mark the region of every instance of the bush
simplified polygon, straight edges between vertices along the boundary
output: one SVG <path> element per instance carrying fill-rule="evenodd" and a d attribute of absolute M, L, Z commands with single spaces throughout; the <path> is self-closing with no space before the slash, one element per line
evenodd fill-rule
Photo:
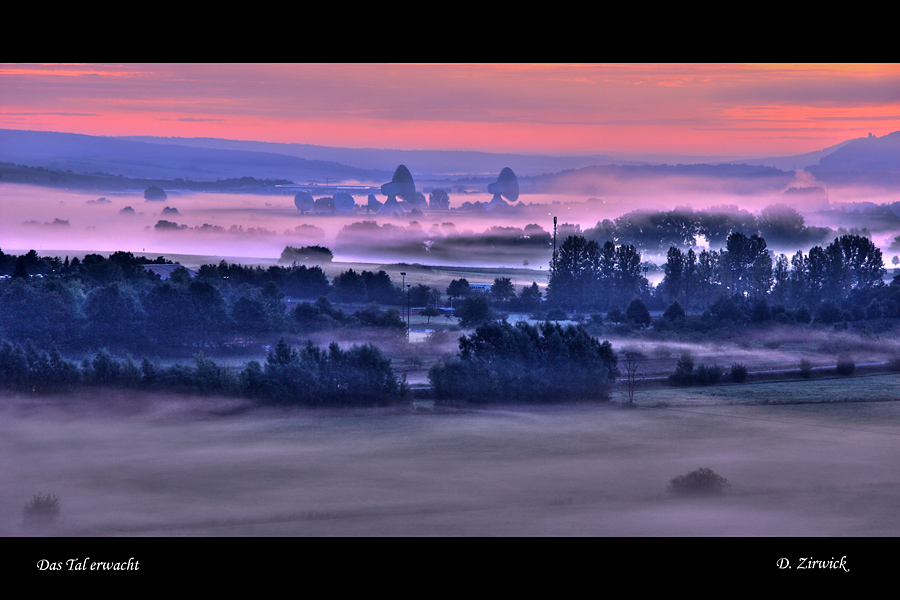
<path fill-rule="evenodd" d="M 694 365 L 694 358 L 690 352 L 685 351 L 681 355 L 677 363 L 675 372 L 669 376 L 669 381 L 674 385 L 691 385 L 695 384 L 706 385 L 715 384 L 720 382 L 723 376 L 723 368 L 717 365 L 699 365 L 695 370 Z"/>
<path fill-rule="evenodd" d="M 895 371 L 900 371 L 900 356 L 894 354 L 887 362 L 887 366 L 890 370 Z"/>
<path fill-rule="evenodd" d="M 799 323 L 803 324 L 807 324 L 811 322 L 812 318 L 809 310 L 806 306 L 802 306 L 794 311 L 793 316 L 794 320 Z"/>
<path fill-rule="evenodd" d="M 670 383 L 684 385 L 688 385 L 694 381 L 694 360 L 692 354 L 686 351 L 681 354 L 681 355 L 677 363 L 675 373 L 669 376 Z"/>
<path fill-rule="evenodd" d="M 663 318 L 669 321 L 674 321 L 677 319 L 685 317 L 685 312 L 682 306 L 677 301 L 673 301 L 673 303 L 667 308 L 663 314 Z"/>
<path fill-rule="evenodd" d="M 832 324 L 842 320 L 843 313 L 835 301 L 830 299 L 826 299 L 821 301 L 815 310 L 814 317 L 816 323 Z"/>
<path fill-rule="evenodd" d="M 53 522 L 58 518 L 60 511 L 60 503 L 58 498 L 54 495 L 36 495 L 24 506 L 24 518 L 27 524 L 47 524 Z"/>
<path fill-rule="evenodd" d="M 668 491 L 670 494 L 678 496 L 705 496 L 724 495 L 731 486 L 727 480 L 708 468 L 700 468 L 685 475 L 680 475 L 674 478 L 669 482 Z"/>
<path fill-rule="evenodd" d="M 721 367 L 717 365 L 701 365 L 697 368 L 696 379 L 697 382 L 703 385 L 716 384 L 722 379 L 723 371 Z"/>
<path fill-rule="evenodd" d="M 852 375 L 855 369 L 855 363 L 852 359 L 846 358 L 842 358 L 837 361 L 836 372 L 841 375 L 847 376 Z"/>
<path fill-rule="evenodd" d="M 733 382 L 737 383 L 741 383 L 746 380 L 748 373 L 746 365 L 739 363 L 734 363 L 731 367 L 730 373 L 730 377 Z"/>
<path fill-rule="evenodd" d="M 799 373 L 802 378 L 810 378 L 812 374 L 812 363 L 806 359 L 801 359 L 799 367 Z"/>
<path fill-rule="evenodd" d="M 636 298 L 631 301 L 625 311 L 625 315 L 628 320 L 640 326 L 649 326 L 651 323 L 651 316 L 644 302 L 640 298 Z"/>

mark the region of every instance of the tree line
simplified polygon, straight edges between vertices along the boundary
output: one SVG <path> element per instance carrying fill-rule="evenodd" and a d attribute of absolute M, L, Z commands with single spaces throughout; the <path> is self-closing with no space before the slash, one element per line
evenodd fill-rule
<path fill-rule="evenodd" d="M 608 341 L 601 342 L 589 334 L 583 325 L 562 325 L 548 321 L 535 326 L 521 320 L 513 325 L 505 321 L 489 321 L 477 326 L 473 333 L 460 338 L 458 355 L 452 359 L 438 362 L 430 368 L 428 376 L 436 397 L 440 400 L 481 404 L 489 402 L 532 403 L 608 399 L 609 388 L 618 375 L 617 357 Z"/>
<path fill-rule="evenodd" d="M 39 256 L 35 251 L 19 256 L 0 253 L 0 337 L 19 343 L 29 340 L 45 349 L 55 342 L 64 351 L 94 351 L 104 347 L 112 351 L 146 351 L 161 354 L 184 355 L 233 343 L 236 338 L 275 339 L 281 335 L 302 334 L 327 328 L 355 326 L 375 327 L 398 336 L 406 332 L 398 310 L 383 305 L 404 303 L 405 296 L 384 271 L 374 272 L 347 270 L 330 280 L 320 267 L 301 265 L 262 267 L 249 267 L 222 262 L 201 267 L 194 278 L 183 268 L 176 268 L 166 281 L 144 267 L 154 264 L 173 264 L 162 257 L 152 260 L 117 251 L 108 257 L 90 253 L 81 260 Z M 352 309 L 346 312 L 334 306 L 332 300 L 348 303 Z M 294 303 L 289 311 L 286 296 L 307 300 Z M 429 294 L 440 294 L 428 288 Z"/>
<path fill-rule="evenodd" d="M 118 388 L 190 394 L 231 396 L 254 399 L 266 404 L 322 407 L 345 406 L 384 406 L 401 401 L 409 391 L 404 378 L 395 376 L 390 360 L 373 344 L 355 345 L 345 350 L 333 342 L 326 351 L 309 342 L 300 349 L 293 348 L 282 339 L 268 353 L 265 364 L 252 360 L 242 369 L 227 368 L 200 354 L 195 355 L 192 363 L 161 366 L 145 358 L 138 364 L 132 358 L 118 359 L 104 349 L 78 363 L 64 358 L 54 345 L 49 351 L 40 349 L 30 342 L 18 344 L 5 340 L 0 341 L 0 388 L 21 392 L 52 393 Z"/>
<path fill-rule="evenodd" d="M 870 239 L 854 234 L 841 235 L 825 246 L 814 246 L 806 253 L 800 250 L 791 256 L 773 253 L 762 236 L 734 231 L 728 235 L 721 250 L 704 249 L 698 252 L 670 246 L 667 253 L 663 279 L 654 289 L 642 272 L 640 255 L 633 246 L 597 242 L 581 236 L 568 236 L 551 263 L 547 297 L 550 306 L 585 312 L 606 310 L 617 314 L 636 299 L 658 310 L 666 309 L 672 321 L 686 310 L 707 313 L 724 318 L 747 314 L 760 321 L 781 314 L 783 321 L 809 322 L 813 317 L 824 322 L 851 321 L 869 318 L 900 318 L 900 283 L 884 284 L 885 269 L 881 252 Z"/>
<path fill-rule="evenodd" d="M 605 219 L 583 232 L 584 237 L 602 244 L 607 241 L 619 244 L 633 245 L 638 251 L 656 255 L 663 254 L 671 247 L 685 249 L 696 246 L 698 237 L 703 236 L 713 248 L 722 248 L 730 234 L 736 231 L 765 238 L 775 247 L 807 246 L 823 242 L 836 236 L 836 232 L 829 227 L 806 226 L 804 218 L 794 207 L 780 203 L 766 206 L 757 215 L 733 205 L 722 205 L 696 211 L 688 207 L 679 207 L 663 211 L 635 210 L 611 220 Z"/>

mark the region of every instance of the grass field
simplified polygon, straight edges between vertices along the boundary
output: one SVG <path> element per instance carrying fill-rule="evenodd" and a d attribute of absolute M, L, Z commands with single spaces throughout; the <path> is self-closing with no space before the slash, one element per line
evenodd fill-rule
<path fill-rule="evenodd" d="M 806 380 L 800 379 L 777 381 L 763 381 L 756 383 L 713 385 L 680 388 L 666 385 L 658 386 L 636 387 L 634 402 L 639 406 L 649 407 L 662 405 L 687 406 L 714 404 L 792 404 L 900 401 L 900 373 L 877 373 L 850 377 L 831 376 Z M 623 383 L 619 382 L 614 389 L 612 399 L 621 402 L 627 401 L 627 393 Z"/>
<path fill-rule="evenodd" d="M 0 536 L 381 536 L 386 535 L 493 536 L 895 536 L 900 534 L 900 401 L 772 405 L 740 404 L 742 388 L 722 386 L 714 404 L 690 405 L 709 390 L 666 390 L 667 407 L 626 409 L 614 404 L 413 412 L 407 409 L 332 412 L 248 410 L 237 401 L 126 395 L 72 399 L 3 397 L 0 406 L 0 454 L 5 483 L 0 489 Z M 694 500 L 670 499 L 665 492 L 670 479 L 702 466 L 713 469 L 733 485 L 726 497 Z M 25 526 L 23 506 L 34 494 L 56 494 L 62 511 L 58 523 L 38 529 Z"/>

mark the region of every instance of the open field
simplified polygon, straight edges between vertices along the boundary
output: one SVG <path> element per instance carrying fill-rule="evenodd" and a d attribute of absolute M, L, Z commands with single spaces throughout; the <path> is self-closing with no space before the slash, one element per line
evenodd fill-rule
<path fill-rule="evenodd" d="M 672 407 L 627 409 L 614 404 L 478 410 L 439 409 L 421 414 L 403 409 L 322 413 L 308 410 L 260 411 L 237 401 L 114 394 L 102 397 L 31 398 L 4 396 L 0 405 L 0 454 L 5 483 L 0 490 L 0 535 L 7 536 L 494 536 L 895 536 L 900 534 L 900 401 L 778 405 L 729 404 L 743 401 L 742 388 L 723 386 L 714 404 L 693 405 L 697 390 L 668 390 L 660 397 Z M 705 465 L 729 480 L 733 488 L 726 497 L 690 501 L 668 498 L 665 487 L 673 477 Z M 23 523 L 23 505 L 36 494 L 56 494 L 62 506 L 58 524 L 31 529 Z M 896 387 L 900 375 L 881 379 Z M 639 406 L 653 404 L 650 396 L 639 398 Z"/>

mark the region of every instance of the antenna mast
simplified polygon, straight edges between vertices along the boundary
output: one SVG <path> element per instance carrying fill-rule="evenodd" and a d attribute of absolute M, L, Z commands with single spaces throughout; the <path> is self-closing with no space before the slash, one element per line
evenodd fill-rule
<path fill-rule="evenodd" d="M 556 248 L 557 244 L 557 218 L 555 215 L 553 218 L 553 252 L 551 265 L 551 269 L 555 268 L 555 264 L 557 259 L 557 252 Z"/>

